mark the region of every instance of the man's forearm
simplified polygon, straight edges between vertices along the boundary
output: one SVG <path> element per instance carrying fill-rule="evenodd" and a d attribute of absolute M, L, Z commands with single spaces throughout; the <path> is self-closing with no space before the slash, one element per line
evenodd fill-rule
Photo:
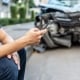
<path fill-rule="evenodd" d="M 2 44 L 6 44 L 14 41 L 14 39 L 10 36 L 8 35 L 7 34 L 2 42 Z"/>
<path fill-rule="evenodd" d="M 0 35 L 1 33 L 0 37 L 0 41 L 2 44 L 6 44 L 14 41 L 12 37 L 6 33 L 3 29 L 0 29 Z"/>
<path fill-rule="evenodd" d="M 29 45 L 28 42 L 29 41 L 25 41 L 25 37 L 22 37 L 14 41 L 7 44 L 2 45 L 0 48 L 0 57 L 2 57 L 12 53 L 28 45 Z"/>

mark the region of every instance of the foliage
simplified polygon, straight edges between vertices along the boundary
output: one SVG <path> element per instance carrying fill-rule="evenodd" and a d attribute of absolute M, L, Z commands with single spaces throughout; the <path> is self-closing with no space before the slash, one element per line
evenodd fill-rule
<path fill-rule="evenodd" d="M 19 3 L 18 5 L 17 1 L 19 0 L 14 0 L 15 4 L 11 4 L 10 10 L 11 14 L 11 18 L 4 18 L 0 19 L 0 24 L 3 26 L 16 24 L 25 23 L 29 22 L 34 21 L 35 16 L 33 10 L 31 14 L 31 19 L 26 19 L 26 9 L 27 11 L 26 6 L 24 3 Z M 29 1 L 30 5 L 28 6 L 33 7 L 34 5 L 33 0 L 27 0 L 25 1 Z M 18 17 L 18 15 L 19 15 L 19 16 Z"/>
<path fill-rule="evenodd" d="M 11 0 L 15 3 L 17 3 L 19 1 L 17 0 Z"/>
<path fill-rule="evenodd" d="M 21 4 L 19 8 L 19 11 L 18 12 L 20 16 L 20 19 L 24 19 L 25 21 L 26 15 L 26 6 L 23 4 Z"/>
<path fill-rule="evenodd" d="M 4 19 L 0 19 L 0 24 L 1 26 L 12 25 L 16 24 L 27 23 L 35 20 L 31 19 L 19 19 L 9 18 L 11 19 L 7 18 L 2 18 Z"/>
<path fill-rule="evenodd" d="M 30 5 L 28 7 L 30 8 L 35 7 L 34 0 L 25 0 L 25 2 L 23 3 Z"/>
<path fill-rule="evenodd" d="M 35 13 L 32 9 L 31 14 L 31 19 L 34 20 L 35 18 Z"/>
<path fill-rule="evenodd" d="M 10 24 L 9 23 L 9 19 L 7 18 L 4 18 L 0 19 L 0 25 L 3 26 Z"/>
<path fill-rule="evenodd" d="M 17 5 L 16 4 L 12 4 L 10 8 L 11 16 L 11 18 L 15 18 L 16 20 L 18 12 Z"/>
<path fill-rule="evenodd" d="M 34 1 L 33 0 L 29 0 L 29 8 L 31 8 L 35 7 Z"/>
<path fill-rule="evenodd" d="M 9 25 L 14 24 L 18 24 L 19 22 L 19 20 L 14 18 L 8 19 L 9 21 Z"/>

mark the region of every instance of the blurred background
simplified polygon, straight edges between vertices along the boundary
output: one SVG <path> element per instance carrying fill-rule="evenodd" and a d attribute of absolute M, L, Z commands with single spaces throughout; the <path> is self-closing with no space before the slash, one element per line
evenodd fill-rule
<path fill-rule="evenodd" d="M 52 3 L 56 4 L 54 3 L 60 2 L 68 6 L 73 6 L 77 4 L 77 6 L 80 2 L 80 0 L 0 0 L 0 24 L 3 25 L 7 25 L 19 23 L 22 23 L 34 21 L 36 15 L 40 13 L 40 8 L 38 6 L 42 4 L 47 4 Z"/>

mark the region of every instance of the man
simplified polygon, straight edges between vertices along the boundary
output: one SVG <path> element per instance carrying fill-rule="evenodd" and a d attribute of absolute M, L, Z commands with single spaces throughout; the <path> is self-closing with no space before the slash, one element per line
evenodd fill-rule
<path fill-rule="evenodd" d="M 21 49 L 24 47 L 30 45 L 38 44 L 40 41 L 41 37 L 45 34 L 46 30 L 47 29 L 42 30 L 36 29 L 38 28 L 33 28 L 20 38 L 16 40 L 14 40 L 2 29 L 0 29 L 0 41 L 2 44 L 0 48 L 0 80 L 23 80 L 24 78 L 25 67 L 26 59 L 26 53 L 24 49 Z M 18 56 L 17 54 L 17 50 L 18 52 L 20 57 L 20 61 L 21 63 L 19 63 L 19 61 L 17 57 Z M 19 71 L 17 70 L 20 69 Z M 20 64 L 20 66 L 18 65 Z"/>
<path fill-rule="evenodd" d="M 8 55 L 6 58 L 10 59 L 13 58 L 14 62 L 17 64 L 19 72 L 18 73 L 18 80 L 24 80 L 25 67 L 26 63 L 26 52 L 24 48 L 20 50 L 19 51 L 12 54 L 13 55 Z M 15 41 L 11 38 L 13 37 L 11 37 L 2 29 L 0 29 L 0 35 L 1 33 L 4 38 L 2 41 L 2 44 L 5 44 Z M 10 63 L 8 64 L 7 62 L 7 65 L 12 65 Z M 18 53 L 20 54 L 17 54 Z M 5 60 L 4 59 L 4 61 L 5 61 Z M 6 69 L 6 66 L 5 67 Z"/>

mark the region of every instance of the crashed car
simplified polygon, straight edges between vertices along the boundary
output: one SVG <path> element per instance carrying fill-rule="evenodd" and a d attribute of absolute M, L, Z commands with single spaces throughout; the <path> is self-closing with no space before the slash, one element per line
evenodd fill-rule
<path fill-rule="evenodd" d="M 61 2 L 58 0 L 48 0 L 50 1 L 46 4 L 40 4 L 39 6 L 41 9 L 41 13 L 36 16 L 35 21 L 35 27 L 39 28 L 40 29 L 45 29 L 45 27 L 48 31 L 43 37 L 41 41 L 41 44 L 45 44 L 48 48 L 53 48 L 61 46 L 69 47 L 70 48 L 73 44 L 77 42 L 78 43 L 80 43 L 80 8 L 79 10 L 80 5 L 77 4 L 76 6 L 76 4 L 71 6 L 70 4 L 67 4 L 63 2 Z"/>

